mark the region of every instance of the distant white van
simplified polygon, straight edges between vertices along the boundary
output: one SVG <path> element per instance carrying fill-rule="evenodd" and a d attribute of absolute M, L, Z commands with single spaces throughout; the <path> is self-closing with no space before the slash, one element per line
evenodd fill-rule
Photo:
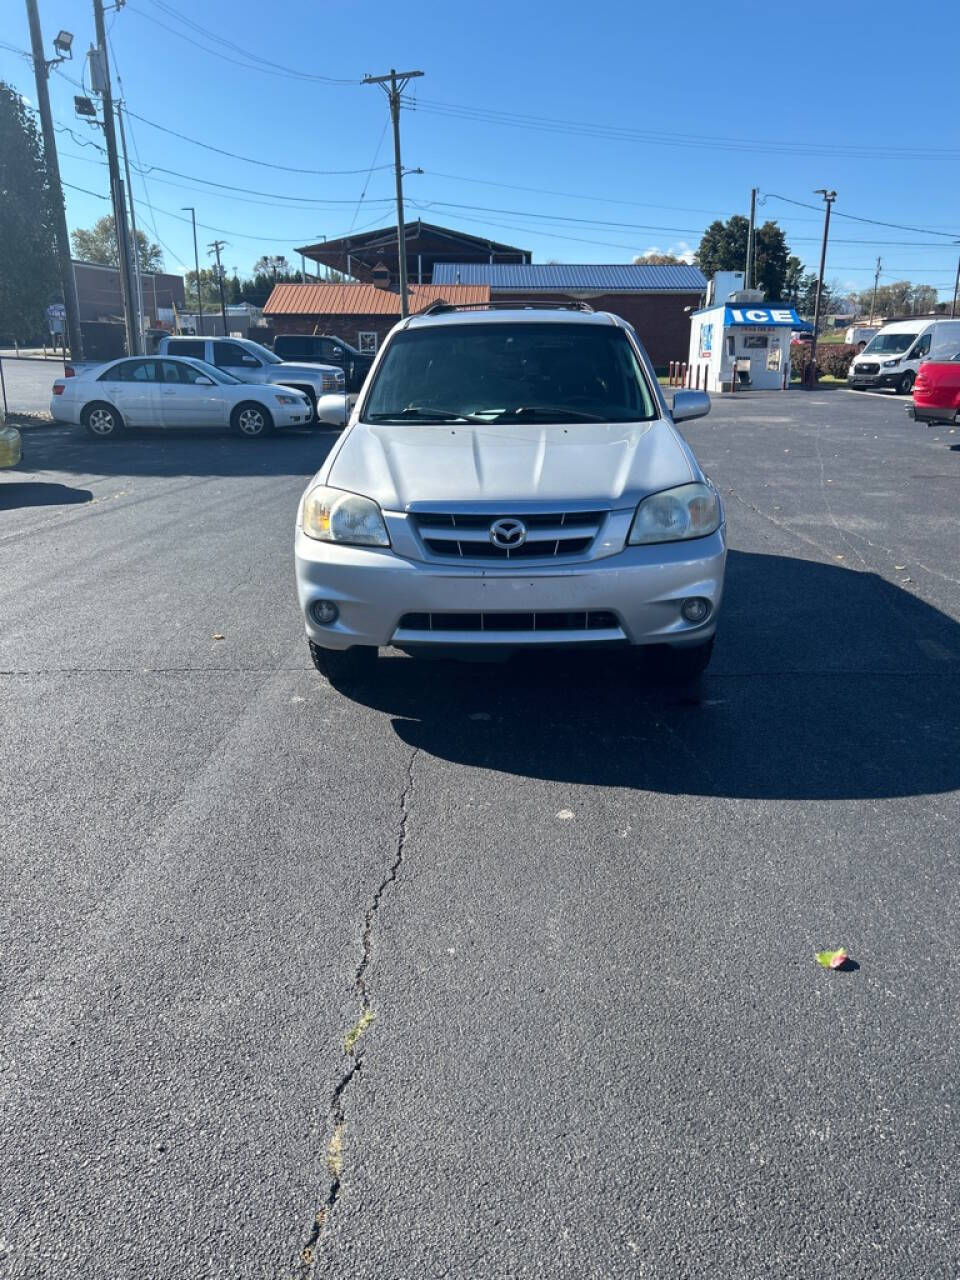
<path fill-rule="evenodd" d="M 960 320 L 940 319 L 932 320 L 926 317 L 889 324 L 881 328 L 852 362 L 846 378 L 852 389 L 874 387 L 894 388 L 899 394 L 910 394 L 921 362 L 926 359 L 947 356 L 951 358 L 960 352 Z"/>

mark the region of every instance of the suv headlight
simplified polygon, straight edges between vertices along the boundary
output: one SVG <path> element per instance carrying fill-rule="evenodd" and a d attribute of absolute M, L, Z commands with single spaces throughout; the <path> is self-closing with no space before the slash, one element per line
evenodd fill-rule
<path fill-rule="evenodd" d="M 720 504 L 718 495 L 710 484 L 692 483 L 651 495 L 639 504 L 627 541 L 629 545 L 656 543 L 697 538 L 716 532 L 720 524 Z"/>
<path fill-rule="evenodd" d="M 900 358 L 896 358 L 883 361 L 883 366 L 887 368 L 897 366 L 900 362 Z"/>
<path fill-rule="evenodd" d="M 303 505 L 302 524 L 304 533 L 313 538 L 323 541 L 354 545 L 389 546 L 390 542 L 380 507 L 371 498 L 324 486 L 317 486 L 306 495 Z"/>

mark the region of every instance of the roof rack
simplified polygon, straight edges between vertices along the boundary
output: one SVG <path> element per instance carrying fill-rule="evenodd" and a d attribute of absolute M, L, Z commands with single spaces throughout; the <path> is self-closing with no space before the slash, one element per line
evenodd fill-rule
<path fill-rule="evenodd" d="M 441 299 L 434 302 L 415 315 L 426 315 L 475 310 L 523 310 L 530 309 L 569 310 L 592 313 L 594 310 L 588 303 L 580 301 L 568 302 L 526 302 L 496 301 L 456 304 L 445 301 Z"/>

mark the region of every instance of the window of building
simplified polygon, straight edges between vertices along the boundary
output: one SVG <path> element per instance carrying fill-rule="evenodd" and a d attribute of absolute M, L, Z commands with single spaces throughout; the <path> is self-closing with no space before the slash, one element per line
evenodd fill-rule
<path fill-rule="evenodd" d="M 378 337 L 377 332 L 358 332 L 358 347 L 360 352 L 366 354 L 376 354 L 378 345 Z"/>

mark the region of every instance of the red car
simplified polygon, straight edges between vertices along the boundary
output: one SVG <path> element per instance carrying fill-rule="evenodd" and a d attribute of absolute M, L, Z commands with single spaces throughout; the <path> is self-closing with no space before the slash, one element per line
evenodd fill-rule
<path fill-rule="evenodd" d="M 960 411 L 960 352 L 951 358 L 927 361 L 919 366 L 913 391 L 913 404 L 907 407 L 908 415 L 916 420 L 931 422 L 953 422 Z"/>

